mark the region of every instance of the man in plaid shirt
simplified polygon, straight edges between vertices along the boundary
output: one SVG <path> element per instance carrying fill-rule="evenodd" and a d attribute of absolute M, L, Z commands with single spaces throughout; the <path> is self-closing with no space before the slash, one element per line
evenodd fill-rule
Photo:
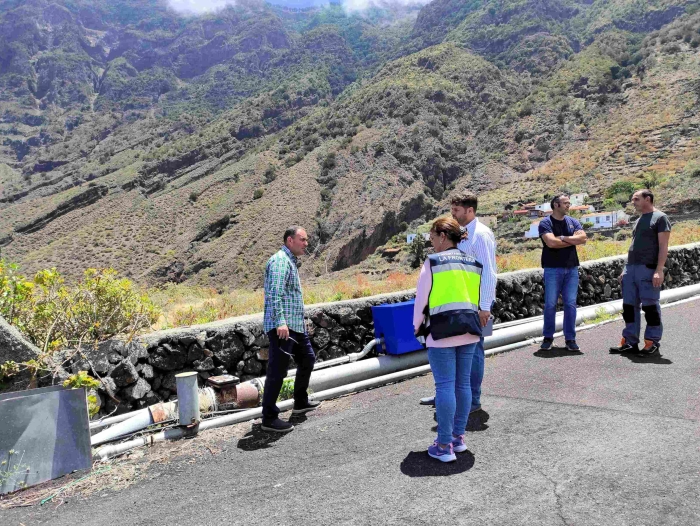
<path fill-rule="evenodd" d="M 262 408 L 263 412 L 262 429 L 275 432 L 289 432 L 295 427 L 289 422 L 279 419 L 279 409 L 276 404 L 284 379 L 287 375 L 290 356 L 294 357 L 297 367 L 294 389 L 294 403 L 293 414 L 300 414 L 315 409 L 320 403 L 308 399 L 307 389 L 315 361 L 315 355 L 305 328 L 303 298 L 298 269 L 299 263 L 297 258 L 303 254 L 308 244 L 308 236 L 303 228 L 296 226 L 285 230 L 283 247 L 268 260 L 265 273 L 264 292 L 264 329 L 270 340 L 268 364 L 263 396 Z"/>

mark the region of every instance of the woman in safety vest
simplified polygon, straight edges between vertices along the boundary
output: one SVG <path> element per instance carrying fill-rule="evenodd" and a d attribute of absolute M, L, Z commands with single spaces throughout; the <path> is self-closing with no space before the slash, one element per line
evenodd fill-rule
<path fill-rule="evenodd" d="M 481 326 L 478 315 L 479 297 L 482 265 L 456 248 L 463 235 L 457 222 L 451 218 L 439 218 L 433 223 L 430 233 L 430 239 L 435 252 L 427 258 L 420 272 L 415 301 L 413 324 L 416 334 L 427 336 L 426 343 L 430 365 L 433 373 L 436 391 L 435 401 L 438 426 L 438 437 L 428 449 L 428 455 L 443 462 L 456 461 L 456 454 L 468 450 L 463 439 L 471 404 L 470 378 L 472 358 L 481 335 Z"/>

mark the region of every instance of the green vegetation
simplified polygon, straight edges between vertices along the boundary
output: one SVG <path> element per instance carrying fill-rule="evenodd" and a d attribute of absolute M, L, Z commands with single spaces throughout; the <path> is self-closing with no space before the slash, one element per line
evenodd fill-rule
<path fill-rule="evenodd" d="M 130 339 L 141 330 L 150 328 L 158 319 L 160 312 L 147 295 L 137 290 L 129 280 L 118 277 L 113 269 L 102 270 L 88 269 L 77 283 L 68 285 L 56 269 L 38 271 L 31 280 L 18 273 L 18 267 L 0 259 L 0 312 L 7 321 L 15 326 L 33 343 L 40 349 L 40 355 L 34 359 L 20 364 L 9 362 L 0 365 L 0 380 L 26 370 L 35 378 L 39 372 L 50 371 L 52 354 L 61 349 L 74 348 L 79 352 L 82 346 L 95 344 L 113 337 L 120 336 Z M 68 380 L 71 386 L 83 385 L 94 388 L 84 376 L 79 374 Z"/>
<path fill-rule="evenodd" d="M 258 2 L 243 2 L 203 16 L 181 16 L 161 2 L 65 0 L 55 4 L 3 2 L 0 7 L 0 114 L 1 245 L 5 254 L 33 272 L 56 266 L 67 281 L 78 282 L 86 268 L 112 268 L 144 285 L 158 286 L 168 308 L 161 325 L 201 322 L 260 308 L 259 282 L 266 257 L 279 245 L 279 224 L 304 220 L 312 241 L 304 272 L 334 284 L 308 292 L 308 299 L 340 299 L 392 288 L 380 282 L 359 283 L 332 274 L 369 258 L 366 271 L 411 276 L 410 263 L 420 264 L 422 254 L 411 255 L 395 236 L 444 212 L 450 194 L 465 187 L 480 192 L 480 206 L 497 213 L 556 191 L 583 191 L 600 197 L 594 205 L 611 211 L 627 204 L 632 189 L 653 186 L 662 207 L 693 210 L 700 197 L 697 182 L 700 135 L 693 123 L 698 109 L 697 68 L 700 16 L 696 0 L 447 0 L 411 7 L 389 4 L 351 12 L 338 5 L 294 11 Z M 283 180 L 286 208 L 261 228 L 260 199 L 276 193 Z M 502 245 L 503 268 L 521 268 L 532 246 L 509 240 Z M 180 290 L 198 291 L 184 301 L 169 299 L 170 284 L 183 281 Z M 503 225 L 503 234 L 521 234 L 529 219 L 515 219 Z M 372 252 L 389 242 L 402 249 L 388 257 Z M 14 317 L 12 298 L 0 301 Z M 24 294 L 16 282 L 13 299 Z"/>

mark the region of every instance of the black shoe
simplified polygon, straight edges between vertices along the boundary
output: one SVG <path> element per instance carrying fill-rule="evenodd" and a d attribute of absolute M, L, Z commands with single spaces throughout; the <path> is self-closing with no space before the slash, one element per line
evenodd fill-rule
<path fill-rule="evenodd" d="M 626 342 L 625 338 L 622 338 L 620 345 L 616 347 L 610 347 L 609 350 L 610 353 L 618 354 L 625 353 L 639 353 L 639 348 L 637 344 L 632 345 Z"/>
<path fill-rule="evenodd" d="M 645 340 L 645 346 L 638 352 L 641 354 L 647 356 L 660 356 L 660 343 L 649 340 Z"/>
<path fill-rule="evenodd" d="M 553 343 L 553 338 L 544 338 L 542 342 L 541 341 L 540 349 L 538 350 L 545 351 L 551 350 Z"/>
<path fill-rule="evenodd" d="M 568 352 L 580 352 L 580 348 L 576 342 L 575 340 L 566 340 L 565 343 L 565 347 Z"/>
<path fill-rule="evenodd" d="M 294 426 L 290 423 L 282 420 L 278 418 L 274 420 L 270 421 L 263 421 L 261 425 L 261 429 L 265 431 L 281 433 L 285 433 L 290 431 L 294 429 Z"/>
<path fill-rule="evenodd" d="M 315 409 L 321 405 L 321 401 L 314 401 L 310 400 L 305 403 L 307 404 L 299 405 L 295 404 L 293 409 L 292 414 L 302 414 L 311 411 Z"/>
<path fill-rule="evenodd" d="M 423 398 L 420 399 L 420 405 L 424 405 L 435 406 L 435 398 L 436 397 L 432 396 L 431 397 L 427 397 Z"/>

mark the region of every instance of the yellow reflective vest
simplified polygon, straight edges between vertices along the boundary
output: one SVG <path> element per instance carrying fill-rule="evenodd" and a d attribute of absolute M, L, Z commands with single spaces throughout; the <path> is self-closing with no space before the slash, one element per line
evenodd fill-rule
<path fill-rule="evenodd" d="M 467 334 L 482 336 L 481 324 L 478 316 L 482 265 L 472 257 L 456 249 L 453 249 L 428 256 L 432 278 L 432 286 L 428 302 L 429 330 L 434 340 Z"/>

